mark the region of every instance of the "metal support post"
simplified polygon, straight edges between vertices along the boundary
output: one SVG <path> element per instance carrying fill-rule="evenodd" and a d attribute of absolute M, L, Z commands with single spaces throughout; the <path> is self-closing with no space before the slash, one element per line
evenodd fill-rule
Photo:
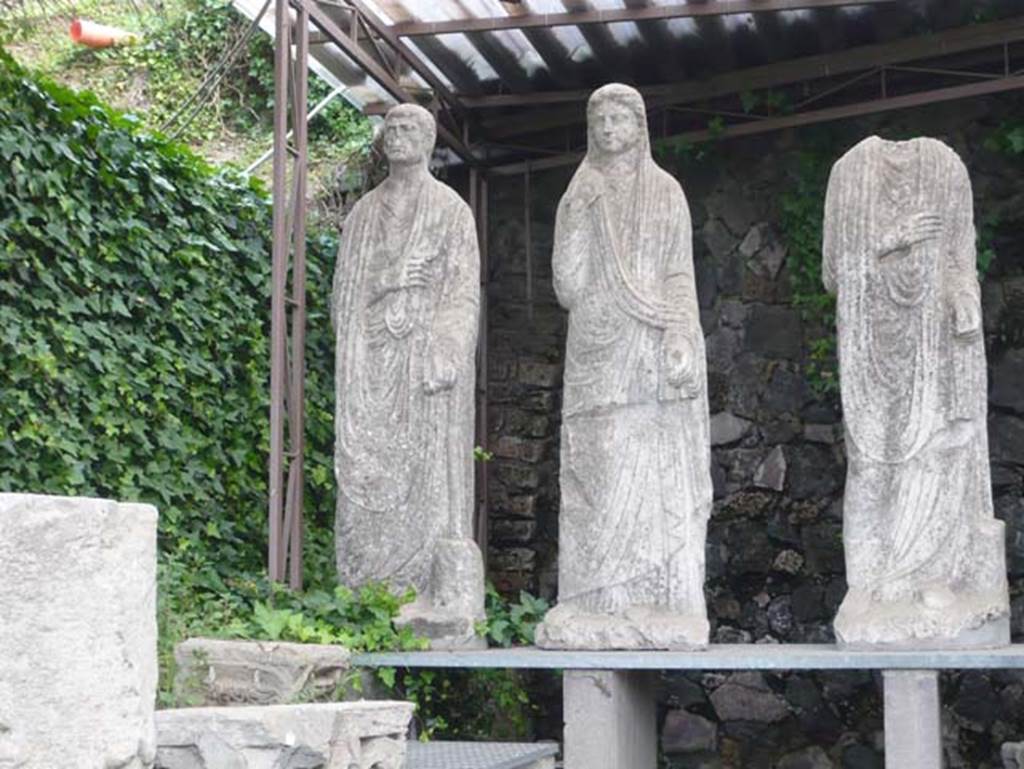
<path fill-rule="evenodd" d="M 302 568 L 305 338 L 305 207 L 307 168 L 307 125 L 309 22 L 305 7 L 297 10 L 295 50 L 293 56 L 290 11 L 286 2 L 276 3 L 273 181 L 273 231 L 271 308 L 271 381 L 270 418 L 268 575 L 272 581 L 284 581 L 286 573 L 290 588 L 302 588 Z M 289 107 L 295 147 L 288 147 Z M 289 308 L 292 329 L 289 351 Z M 291 293 L 289 297 L 289 272 L 291 276 Z"/>
<path fill-rule="evenodd" d="M 488 186 L 486 177 L 475 167 L 470 169 L 470 205 L 476 221 L 480 253 L 480 314 L 478 338 L 477 375 L 477 445 L 486 451 L 489 443 L 488 436 L 488 307 L 487 286 L 489 269 L 488 258 Z M 487 462 L 480 460 L 477 464 L 477 504 L 475 537 L 481 551 L 486 572 L 489 532 L 488 519 L 489 503 Z"/>

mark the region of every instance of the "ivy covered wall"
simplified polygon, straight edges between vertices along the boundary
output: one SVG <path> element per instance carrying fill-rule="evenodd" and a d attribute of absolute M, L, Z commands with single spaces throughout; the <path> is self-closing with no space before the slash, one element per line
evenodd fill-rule
<path fill-rule="evenodd" d="M 192 580 L 204 573 L 212 590 L 224 574 L 262 568 L 264 549 L 269 359 L 268 341 L 270 205 L 263 190 L 227 173 L 217 173 L 185 149 L 139 129 L 131 118 L 113 113 L 95 99 L 27 76 L 0 50 L 0 249 L 0 490 L 103 496 L 154 503 L 160 511 L 160 541 L 163 554 L 181 560 Z M 325 308 L 334 256 L 334 240 L 325 236 L 311 240 L 308 364 L 308 515 L 315 539 L 324 540 L 333 514 L 332 442 L 333 354 Z"/>

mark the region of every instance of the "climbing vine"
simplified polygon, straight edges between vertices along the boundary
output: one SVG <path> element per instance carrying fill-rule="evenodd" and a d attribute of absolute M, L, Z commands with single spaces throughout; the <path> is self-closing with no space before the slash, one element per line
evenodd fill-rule
<path fill-rule="evenodd" d="M 827 134 L 818 133 L 796 156 L 791 182 L 780 199 L 780 226 L 787 245 L 787 263 L 794 307 L 799 311 L 808 329 L 806 375 L 811 388 L 821 396 L 838 393 L 838 372 L 835 330 L 835 298 L 823 288 L 821 268 L 823 208 L 829 173 L 834 154 Z"/>

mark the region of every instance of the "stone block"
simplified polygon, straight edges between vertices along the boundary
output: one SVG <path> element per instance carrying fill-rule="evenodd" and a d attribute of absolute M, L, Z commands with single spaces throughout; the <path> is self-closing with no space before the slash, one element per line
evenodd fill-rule
<path fill-rule="evenodd" d="M 721 263 L 728 261 L 729 256 L 736 246 L 737 242 L 735 237 L 725 226 L 720 219 L 709 219 L 705 224 L 702 230 L 701 235 L 703 241 L 712 257 L 716 262 Z"/>
<path fill-rule="evenodd" d="M 510 495 L 507 490 L 499 486 L 492 490 L 490 502 L 493 515 L 517 518 L 527 518 L 532 519 L 536 518 L 537 497 L 531 494 L 523 495 Z"/>
<path fill-rule="evenodd" d="M 522 438 L 511 436 L 501 436 L 492 444 L 491 449 L 497 457 L 522 461 L 533 465 L 543 459 L 548 440 Z"/>
<path fill-rule="evenodd" d="M 105 769 L 147 769 L 152 766 L 156 749 L 153 721 L 157 677 L 156 622 L 156 509 L 148 505 L 119 503 L 111 500 L 0 493 L 0 619 L 0 766 L 21 769 Z"/>
<path fill-rule="evenodd" d="M 738 300 L 723 300 L 721 303 L 721 320 L 723 325 L 733 329 L 742 330 L 750 311 L 750 306 Z"/>
<path fill-rule="evenodd" d="M 354 684 L 358 677 L 350 668 L 351 652 L 341 646 L 260 641 L 245 641 L 193 638 L 180 643 L 175 650 L 176 673 L 174 685 L 176 701 L 189 705 L 255 705 L 286 704 L 301 700 L 308 702 L 334 698 L 339 689 Z"/>
<path fill-rule="evenodd" d="M 989 399 L 990 405 L 1010 409 L 1024 416 L 1024 349 L 1008 350 L 998 362 L 993 363 L 991 375 L 992 384 Z"/>
<path fill-rule="evenodd" d="M 729 412 L 721 412 L 712 416 L 710 422 L 710 440 L 712 446 L 720 446 L 738 442 L 749 433 L 752 425 L 750 421 L 736 416 Z"/>
<path fill-rule="evenodd" d="M 392 701 L 176 709 L 159 711 L 156 717 L 158 751 L 155 769 L 326 769 L 330 767 L 389 769 L 403 769 L 406 755 L 406 735 L 414 707 L 412 703 Z"/>
<path fill-rule="evenodd" d="M 595 671 L 566 671 L 563 679 L 565 731 L 565 769 L 655 769 L 657 762 L 656 716 L 653 685 L 647 672 Z"/>
<path fill-rule="evenodd" d="M 781 492 L 785 484 L 787 463 L 781 446 L 775 446 L 759 465 L 753 476 L 753 484 L 758 487 Z"/>
<path fill-rule="evenodd" d="M 802 341 L 802 327 L 797 312 L 787 307 L 764 305 L 755 305 L 751 310 L 746 326 L 746 345 L 748 350 L 761 354 L 767 357 L 794 360 L 800 357 Z"/>
<path fill-rule="evenodd" d="M 843 480 L 842 468 L 831 448 L 820 444 L 807 444 L 791 447 L 787 452 L 787 460 L 790 496 L 796 500 L 822 500 L 836 493 L 842 488 Z"/>
<path fill-rule="evenodd" d="M 540 484 L 540 477 L 537 468 L 517 464 L 510 462 L 504 462 L 496 465 L 496 475 L 499 481 L 503 484 L 512 492 L 527 492 L 536 490 Z"/>
<path fill-rule="evenodd" d="M 783 412 L 762 421 L 759 427 L 764 443 L 771 444 L 782 444 L 789 443 L 802 434 L 803 426 L 798 417 L 792 413 Z"/>
<path fill-rule="evenodd" d="M 735 359 L 741 349 L 741 331 L 727 326 L 719 326 L 706 338 L 706 352 L 708 368 L 712 371 L 722 373 L 729 372 L 733 367 Z"/>
<path fill-rule="evenodd" d="M 767 235 L 768 224 L 762 222 L 750 228 L 741 242 L 738 248 L 739 252 L 745 259 L 749 259 L 753 256 L 761 249 Z"/>
<path fill-rule="evenodd" d="M 670 710 L 666 716 L 662 731 L 662 751 L 667 754 L 689 753 L 705 751 L 714 752 L 717 748 L 717 725 L 710 720 L 684 710 Z"/>
<path fill-rule="evenodd" d="M 1004 463 L 1019 466 L 1024 466 L 1024 419 L 1007 414 L 993 413 L 989 420 L 989 439 L 993 458 Z"/>
<path fill-rule="evenodd" d="M 943 759 L 938 675 L 936 671 L 919 670 L 911 671 L 888 671 L 883 671 L 885 746 L 885 764 L 888 769 L 941 769 Z"/>
<path fill-rule="evenodd" d="M 526 544 L 533 540 L 537 526 L 535 521 L 521 520 L 498 519 L 491 522 L 490 537 L 491 542 L 519 544 Z"/>
<path fill-rule="evenodd" d="M 792 297 L 792 290 L 791 283 L 784 279 L 773 279 L 765 276 L 765 270 L 752 261 L 747 263 L 748 267 L 743 270 L 741 278 L 741 294 L 744 300 L 751 302 L 763 302 L 769 304 L 789 304 Z"/>
<path fill-rule="evenodd" d="M 801 372 L 782 366 L 776 366 L 772 371 L 771 376 L 765 389 L 763 403 L 766 410 L 798 414 L 803 404 L 809 400 L 809 393 L 805 376 Z"/>
<path fill-rule="evenodd" d="M 773 723 L 785 719 L 789 714 L 789 709 L 785 701 L 769 688 L 760 672 L 743 672 L 733 674 L 710 695 L 711 702 L 720 721 L 751 721 L 765 723 Z"/>
<path fill-rule="evenodd" d="M 813 574 L 825 574 L 842 573 L 844 569 L 844 555 L 842 539 L 842 526 L 832 523 L 820 523 L 804 527 L 802 535 L 806 569 Z"/>
<path fill-rule="evenodd" d="M 877 752 L 872 748 L 865 745 L 857 744 L 846 747 L 842 754 L 842 769 L 883 769 L 883 763 Z"/>
<path fill-rule="evenodd" d="M 809 442 L 820 443 L 830 445 L 837 443 L 840 433 L 836 424 L 809 423 L 803 426 L 803 439 Z"/>
<path fill-rule="evenodd" d="M 561 384 L 562 373 L 560 364 L 533 360 L 521 360 L 518 365 L 518 381 L 527 386 L 549 389 Z"/>
<path fill-rule="evenodd" d="M 834 765 L 828 755 L 821 747 L 812 746 L 783 756 L 777 764 L 777 769 L 834 769 Z"/>

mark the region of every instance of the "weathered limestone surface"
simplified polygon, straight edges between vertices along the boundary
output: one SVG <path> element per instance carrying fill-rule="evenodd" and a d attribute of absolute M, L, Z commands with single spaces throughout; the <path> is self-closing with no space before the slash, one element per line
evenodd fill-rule
<path fill-rule="evenodd" d="M 1001 749 L 1004 769 L 1024 769 L 1024 743 L 1019 742 L 1015 743 L 1004 743 Z"/>
<path fill-rule="evenodd" d="M 364 702 L 246 707 L 194 708 L 158 711 L 156 718 L 158 753 L 156 761 L 157 769 L 355 769 L 403 769 L 406 752 L 406 735 L 414 704 L 394 701 L 374 702 Z"/>
<path fill-rule="evenodd" d="M 94 499 L 0 493 L 0 693 L 0 767 L 15 769 L 53 769 L 60 766 L 81 769 L 139 769 L 152 766 L 156 749 L 153 721 L 157 672 L 155 593 L 157 510 L 151 506 Z"/>
<path fill-rule="evenodd" d="M 422 108 L 406 104 L 387 113 L 382 144 L 390 166 L 389 178 L 357 203 L 344 224 L 332 294 L 332 317 L 336 332 L 336 421 L 335 471 L 339 489 L 336 523 L 338 573 L 342 583 L 355 588 L 369 581 L 386 581 L 396 588 L 415 587 L 418 599 L 403 610 L 403 621 L 432 638 L 434 648 L 480 646 L 473 624 L 484 617 L 482 556 L 472 537 L 475 352 L 479 311 L 479 260 L 476 230 L 470 209 L 453 190 L 433 178 L 427 169 L 437 130 L 432 115 Z"/>
<path fill-rule="evenodd" d="M 844 540 L 849 588 L 835 621 L 837 639 L 848 644 L 979 645 L 1008 643 L 1009 604 L 1004 552 L 1004 525 L 993 516 L 986 425 L 986 375 L 970 180 L 957 154 L 932 138 L 892 143 L 873 136 L 857 144 L 833 168 L 826 199 L 823 276 L 826 287 L 838 295 L 839 348 L 848 469 L 844 505 Z"/>
<path fill-rule="evenodd" d="M 703 594 L 705 532 L 712 501 L 704 343 L 695 288 L 689 210 L 679 183 L 657 166 L 651 157 L 642 98 L 634 89 L 614 83 L 595 92 L 588 103 L 588 152 L 558 206 L 553 259 L 554 287 L 569 316 L 564 382 L 561 444 L 559 542 L 559 602 L 536 631 L 537 644 L 542 647 L 587 649 L 690 648 L 707 644 L 709 628 Z"/>
<path fill-rule="evenodd" d="M 362 678 L 350 665 L 351 652 L 341 646 L 260 641 L 242 641 L 195 638 L 183 642 L 175 648 L 176 673 L 174 687 L 177 702 L 191 706 L 206 705 L 253 705 L 286 704 L 300 700 L 309 702 L 336 698 L 338 691 L 353 685 L 358 677 L 363 684 Z M 361 689 L 362 696 L 371 696 L 369 692 Z"/>
<path fill-rule="evenodd" d="M 885 755 L 885 769 L 943 769 L 942 733 L 938 672 L 925 670 L 901 671 L 883 670 Z"/>

